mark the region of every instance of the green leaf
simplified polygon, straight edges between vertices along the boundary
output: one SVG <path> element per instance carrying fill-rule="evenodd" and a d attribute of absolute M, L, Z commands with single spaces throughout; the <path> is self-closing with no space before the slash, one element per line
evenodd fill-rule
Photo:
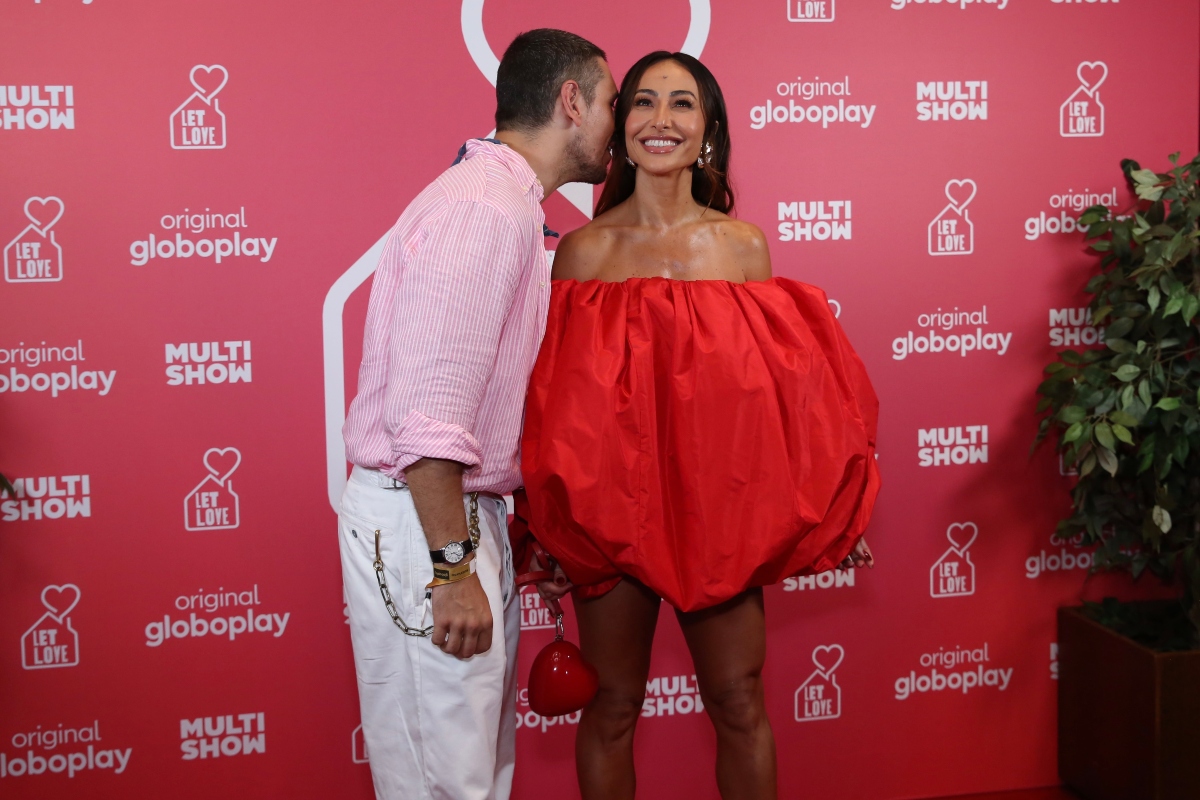
<path fill-rule="evenodd" d="M 1070 405 L 1063 408 L 1058 415 L 1060 420 L 1067 424 L 1071 424 L 1079 422 L 1087 417 L 1087 413 L 1085 409 L 1079 406 L 1074 405 Z"/>
<path fill-rule="evenodd" d="M 1133 328 L 1134 320 L 1129 317 L 1121 317 L 1110 324 L 1105 331 L 1105 338 L 1119 338 L 1123 336 Z"/>
<path fill-rule="evenodd" d="M 1080 422 L 1076 422 L 1069 427 L 1064 434 L 1062 440 L 1064 444 L 1075 441 L 1080 438 L 1083 431 L 1083 424 Z"/>
<path fill-rule="evenodd" d="M 1083 364 L 1083 357 L 1079 352 L 1072 350 L 1065 350 L 1058 354 L 1062 360 L 1068 364 L 1075 365 Z"/>
<path fill-rule="evenodd" d="M 1174 296 L 1169 299 L 1163 309 L 1163 316 L 1166 317 L 1171 315 L 1181 310 L 1183 306 L 1185 299 L 1183 296 Z"/>
<path fill-rule="evenodd" d="M 1160 480 L 1164 480 L 1170 472 L 1173 464 L 1173 454 L 1168 453 L 1163 461 L 1162 467 L 1160 469 L 1158 474 Z"/>
<path fill-rule="evenodd" d="M 1152 312 L 1156 311 L 1161 301 L 1161 292 L 1157 286 L 1151 286 L 1148 292 L 1147 298 L 1149 307 Z"/>
<path fill-rule="evenodd" d="M 1125 427 L 1136 427 L 1138 423 L 1137 419 L 1128 413 L 1122 410 L 1115 410 L 1108 415 L 1113 422 Z"/>
<path fill-rule="evenodd" d="M 1111 427 L 1114 435 L 1118 440 L 1131 445 L 1134 443 L 1131 433 L 1124 425 L 1114 422 Z"/>
<path fill-rule="evenodd" d="M 1148 408 L 1153 405 L 1149 381 L 1144 379 L 1139 382 L 1137 390 L 1139 398 L 1146 407 Z"/>
<path fill-rule="evenodd" d="M 1200 298 L 1190 294 L 1185 297 L 1182 309 L 1182 315 L 1185 323 L 1190 324 L 1192 320 L 1200 310 Z"/>
<path fill-rule="evenodd" d="M 1105 342 L 1108 348 L 1118 353 L 1131 353 L 1136 351 L 1135 346 L 1126 339 L 1118 338 L 1110 338 L 1106 335 Z"/>
<path fill-rule="evenodd" d="M 1118 461 L 1113 451 L 1103 447 L 1095 449 L 1095 454 L 1101 467 L 1111 475 L 1115 476 L 1118 466 Z"/>
<path fill-rule="evenodd" d="M 1153 186 L 1159 182 L 1159 177 L 1154 171 L 1147 169 L 1137 169 L 1130 173 L 1131 178 L 1139 185 L 1149 185 Z"/>
<path fill-rule="evenodd" d="M 1164 397 L 1157 402 L 1153 407 L 1167 411 L 1178 409 L 1180 405 L 1180 399 L 1176 397 Z"/>
<path fill-rule="evenodd" d="M 1137 366 L 1132 364 L 1124 364 L 1116 370 L 1115 375 L 1118 379 L 1124 382 L 1130 382 L 1141 373 L 1141 369 Z"/>
<path fill-rule="evenodd" d="M 1172 526 L 1172 522 L 1170 514 L 1167 510 L 1158 505 L 1154 505 L 1151 516 L 1154 523 L 1163 533 L 1168 533 Z"/>
<path fill-rule="evenodd" d="M 1100 422 L 1095 425 L 1094 432 L 1096 441 L 1105 448 L 1111 450 L 1115 450 L 1115 443 L 1113 430 L 1109 424 L 1104 422 Z"/>
<path fill-rule="evenodd" d="M 1097 459 L 1094 452 L 1087 455 L 1079 469 L 1080 477 L 1085 477 L 1093 471 L 1097 463 Z"/>

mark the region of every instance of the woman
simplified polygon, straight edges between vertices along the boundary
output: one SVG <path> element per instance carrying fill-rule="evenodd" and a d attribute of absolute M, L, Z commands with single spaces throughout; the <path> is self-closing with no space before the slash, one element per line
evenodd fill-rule
<path fill-rule="evenodd" d="M 600 692 L 583 712 L 576 737 L 577 771 L 584 799 L 634 797 L 633 731 L 641 710 L 660 598 L 674 606 L 693 659 L 701 697 L 717 732 L 717 779 L 722 798 L 776 796 L 775 747 L 763 700 L 765 633 L 762 587 L 792 575 L 874 564 L 862 536 L 879 486 L 874 454 L 877 401 L 861 365 L 817 288 L 772 278 L 766 239 L 757 227 L 731 218 L 729 129 L 722 93 L 708 69 L 687 54 L 660 51 L 646 56 L 629 70 L 617 103 L 612 167 L 592 222 L 562 239 L 553 265 L 554 288 L 547 331 L 530 386 L 522 454 L 531 532 L 556 561 L 556 581 L 538 586 L 550 602 L 573 589 L 583 655 L 599 672 Z"/>

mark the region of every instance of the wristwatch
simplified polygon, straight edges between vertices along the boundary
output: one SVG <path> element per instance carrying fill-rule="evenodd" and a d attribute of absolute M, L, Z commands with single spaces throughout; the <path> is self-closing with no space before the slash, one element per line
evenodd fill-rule
<path fill-rule="evenodd" d="M 439 550 L 429 550 L 432 563 L 437 564 L 445 563 L 453 565 L 459 563 L 470 553 L 475 549 L 472 540 L 469 538 L 460 542 L 452 541 Z"/>

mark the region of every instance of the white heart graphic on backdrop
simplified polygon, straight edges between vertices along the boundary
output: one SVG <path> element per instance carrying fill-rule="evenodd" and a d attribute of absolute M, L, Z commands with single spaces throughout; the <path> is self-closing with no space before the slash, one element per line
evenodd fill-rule
<path fill-rule="evenodd" d="M 1077 77 L 1089 95 L 1093 94 L 1106 79 L 1108 70 L 1106 64 L 1100 61 L 1093 62 L 1081 62 L 1077 68 Z"/>
<path fill-rule="evenodd" d="M 192 68 L 189 76 L 192 84 L 204 98 L 206 102 L 210 102 L 215 95 L 224 87 L 228 80 L 228 72 L 222 65 L 205 66 L 197 65 Z M 197 71 L 203 71 L 204 75 L 197 77 Z"/>
<path fill-rule="evenodd" d="M 24 213 L 43 236 L 63 215 L 65 208 L 63 201 L 56 197 L 31 197 L 25 202 Z"/>
<path fill-rule="evenodd" d="M 962 211 L 973 199 L 976 194 L 977 188 L 976 183 L 970 179 L 965 179 L 961 180 L 951 180 L 946 184 L 945 193 L 948 198 L 957 211 Z"/>
<path fill-rule="evenodd" d="M 948 539 L 957 551 L 962 552 L 971 546 L 978 536 L 978 530 L 976 524 L 972 522 L 967 522 L 963 523 L 954 523 L 949 526 L 946 534 Z"/>
<path fill-rule="evenodd" d="M 71 583 L 60 586 L 54 585 L 46 586 L 41 593 L 41 600 L 44 606 L 60 621 L 78 604 L 81 594 L 79 588 Z"/>
<path fill-rule="evenodd" d="M 241 459 L 240 453 L 234 446 L 222 449 L 212 448 L 206 451 L 204 455 L 204 463 L 207 469 L 213 476 L 219 484 L 224 485 L 226 481 L 239 466 Z"/>
<path fill-rule="evenodd" d="M 468 51 L 476 65 L 493 86 L 496 84 L 499 61 L 487 40 L 483 27 L 483 12 L 484 0 L 463 0 L 460 17 L 461 28 Z M 689 0 L 690 12 L 689 29 L 679 50 L 699 59 L 707 40 L 711 24 L 711 13 L 710 0 Z"/>
<path fill-rule="evenodd" d="M 827 675 L 837 668 L 844 659 L 844 651 L 841 645 L 836 644 L 825 646 L 817 646 L 812 653 L 812 659 L 814 663 L 821 671 Z"/>

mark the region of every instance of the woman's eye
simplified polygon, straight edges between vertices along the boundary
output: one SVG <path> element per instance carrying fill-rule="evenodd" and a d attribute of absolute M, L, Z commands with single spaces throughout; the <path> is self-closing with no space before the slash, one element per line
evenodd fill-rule
<path fill-rule="evenodd" d="M 651 101 L 646 98 L 639 98 L 635 100 L 634 106 L 647 107 L 652 105 Z"/>
<path fill-rule="evenodd" d="M 693 108 L 693 103 L 689 100 L 678 100 L 676 103 L 676 107 L 682 108 L 689 109 Z"/>

